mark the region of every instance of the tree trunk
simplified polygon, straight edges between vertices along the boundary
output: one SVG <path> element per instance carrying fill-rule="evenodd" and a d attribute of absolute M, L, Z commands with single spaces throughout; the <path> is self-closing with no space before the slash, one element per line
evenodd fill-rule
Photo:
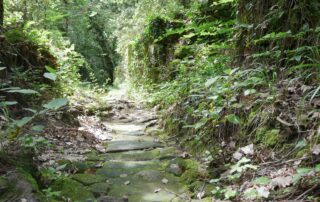
<path fill-rule="evenodd" d="M 4 23 L 4 4 L 3 0 L 0 0 L 0 28 L 3 27 Z"/>

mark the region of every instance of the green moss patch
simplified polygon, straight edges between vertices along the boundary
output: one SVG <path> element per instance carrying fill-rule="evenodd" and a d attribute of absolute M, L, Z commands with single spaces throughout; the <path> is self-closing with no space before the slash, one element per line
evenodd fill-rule
<path fill-rule="evenodd" d="M 259 128 L 256 133 L 255 139 L 257 143 L 258 142 L 261 143 L 266 146 L 271 147 L 275 146 L 275 145 L 281 141 L 280 134 L 279 136 L 280 130 L 276 129 L 269 130 L 265 128 Z"/>
<path fill-rule="evenodd" d="M 72 175 L 72 179 L 73 179 L 87 186 L 90 185 L 97 183 L 98 183 L 106 181 L 106 177 L 102 175 L 88 174 L 77 174 L 73 176 Z"/>
<path fill-rule="evenodd" d="M 72 199 L 72 201 L 85 201 L 90 199 L 94 199 L 94 197 L 92 193 L 91 193 L 89 189 L 80 183 L 76 181 L 69 178 L 62 178 L 58 180 L 52 185 L 52 189 L 55 191 L 59 191 L 61 192 L 61 196 Z"/>

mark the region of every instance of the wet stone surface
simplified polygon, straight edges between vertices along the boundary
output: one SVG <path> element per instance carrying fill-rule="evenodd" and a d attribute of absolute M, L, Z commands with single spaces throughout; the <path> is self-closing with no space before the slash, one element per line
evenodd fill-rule
<path fill-rule="evenodd" d="M 151 202 L 182 201 L 190 201 L 188 194 L 187 187 L 178 176 L 182 174 L 181 168 L 174 168 L 170 164 L 172 160 L 177 158 L 182 153 L 173 147 L 169 147 L 156 136 L 157 133 L 152 134 L 146 131 L 160 131 L 156 123 L 155 113 L 136 106 L 134 103 L 116 100 L 109 100 L 108 102 L 112 107 L 114 113 L 102 122 L 108 133 L 110 138 L 104 143 L 102 148 L 95 152 L 88 153 L 85 161 L 95 165 L 74 174 L 67 178 L 58 180 L 53 187 L 53 191 L 59 191 L 74 200 L 81 201 L 97 201 L 101 202 L 106 201 L 127 201 L 138 202 L 142 201 Z M 126 103 L 124 107 L 122 103 Z M 81 194 L 76 193 L 81 192 Z"/>

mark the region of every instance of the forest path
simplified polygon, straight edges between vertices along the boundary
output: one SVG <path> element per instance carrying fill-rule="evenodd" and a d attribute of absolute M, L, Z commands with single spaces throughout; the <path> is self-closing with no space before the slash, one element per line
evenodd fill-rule
<path fill-rule="evenodd" d="M 148 202 L 187 201 L 192 201 L 187 193 L 187 186 L 183 185 L 182 176 L 184 171 L 183 164 L 182 152 L 173 146 L 160 140 L 159 135 L 163 133 L 158 123 L 159 122 L 155 110 L 145 108 L 140 104 L 130 101 L 123 91 L 112 91 L 109 95 L 106 101 L 109 109 L 110 109 L 108 118 L 103 118 L 102 123 L 110 132 L 110 140 L 105 144 L 105 148 L 101 148 L 103 154 L 96 156 L 89 156 L 87 160 L 92 160 L 99 159 L 95 163 L 100 166 L 88 179 L 83 175 L 76 175 L 72 178 L 86 185 L 90 185 L 89 187 L 95 196 L 99 201 L 128 201 L 137 202 L 144 201 Z M 102 178 L 107 180 L 102 182 Z"/>

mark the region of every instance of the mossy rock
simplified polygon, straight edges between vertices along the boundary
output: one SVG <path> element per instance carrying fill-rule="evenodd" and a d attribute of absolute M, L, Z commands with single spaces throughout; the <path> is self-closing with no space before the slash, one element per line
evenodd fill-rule
<path fill-rule="evenodd" d="M 100 155 L 95 151 L 94 150 L 92 151 L 86 155 L 87 159 L 86 157 L 86 161 L 91 161 L 95 162 L 97 161 L 101 161 L 105 160 L 104 156 Z"/>
<path fill-rule="evenodd" d="M 90 185 L 97 183 L 103 182 L 106 181 L 106 177 L 102 175 L 88 174 L 76 174 L 72 176 L 72 180 L 73 179 L 87 186 Z"/>
<path fill-rule="evenodd" d="M 87 170 L 91 169 L 95 169 L 96 167 L 96 163 L 92 161 L 82 161 L 72 162 L 68 160 L 61 160 L 57 163 L 59 163 L 59 165 L 66 165 L 66 166 L 63 170 L 67 171 L 68 170 L 76 170 L 80 173 L 82 173 L 86 171 Z"/>
<path fill-rule="evenodd" d="M 200 166 L 199 163 L 193 160 L 189 159 L 185 160 L 184 161 L 184 165 L 185 171 L 182 175 L 181 177 L 184 182 L 188 184 L 189 184 L 197 180 L 200 175 L 201 175 L 199 171 Z"/>
<path fill-rule="evenodd" d="M 160 162 L 152 161 L 145 162 L 143 161 L 140 162 L 138 161 L 133 162 L 129 161 L 126 161 L 122 162 L 109 162 L 105 164 L 103 168 L 97 170 L 96 174 L 103 175 L 109 178 L 116 178 L 120 176 L 122 174 L 126 174 L 130 175 L 135 174 L 143 170 L 149 169 L 156 170 L 162 169 Z"/>
<path fill-rule="evenodd" d="M 76 181 L 69 178 L 60 178 L 62 179 L 58 179 L 56 182 L 55 181 L 51 187 L 54 191 L 60 191 L 62 197 L 70 198 L 73 201 L 83 201 L 90 200 L 94 199 L 93 193 L 86 187 L 80 183 Z"/>
<path fill-rule="evenodd" d="M 99 183 L 93 184 L 89 186 L 89 190 L 96 196 L 98 197 L 104 195 L 106 195 L 110 190 L 111 185 L 110 184 L 105 182 L 103 182 Z"/>
<path fill-rule="evenodd" d="M 40 192 L 39 186 L 36 180 L 31 174 L 32 173 L 30 173 L 25 170 L 21 168 L 17 168 L 17 169 L 19 173 L 22 177 L 25 180 L 32 186 L 33 190 L 34 190 L 38 192 Z"/>
<path fill-rule="evenodd" d="M 167 166 L 166 170 L 167 170 L 171 167 L 169 166 L 175 164 L 177 165 L 182 169 L 181 178 L 184 183 L 189 184 L 190 184 L 198 179 L 197 178 L 201 175 L 199 171 L 200 169 L 200 164 L 196 161 L 191 159 L 187 159 L 177 158 L 167 164 Z"/>

